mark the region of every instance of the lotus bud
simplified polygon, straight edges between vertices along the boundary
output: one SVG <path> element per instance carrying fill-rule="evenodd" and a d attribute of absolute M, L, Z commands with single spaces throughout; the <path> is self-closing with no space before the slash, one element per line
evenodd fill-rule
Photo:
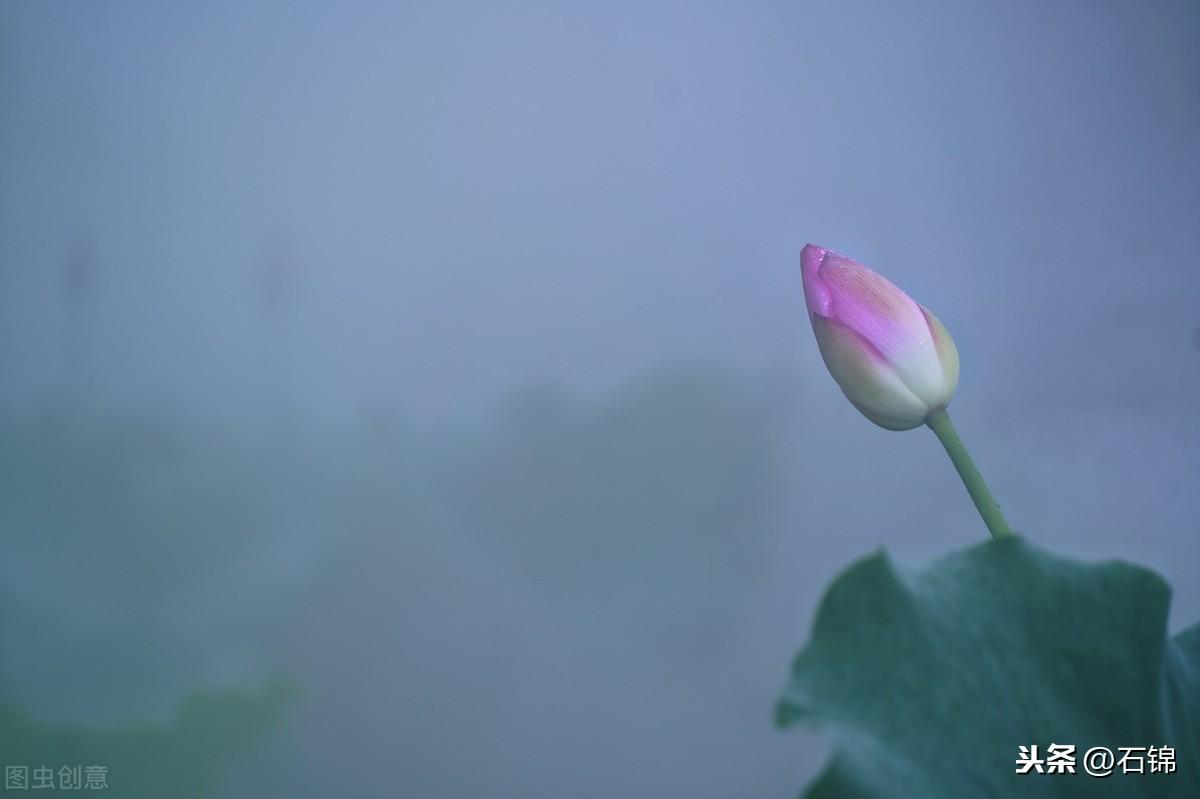
<path fill-rule="evenodd" d="M 823 359 L 830 373 L 850 402 L 872 422 L 889 430 L 908 430 L 924 424 L 931 414 L 947 407 L 954 393 L 959 375 L 959 359 L 952 337 L 936 317 L 885 278 L 853 260 L 826 249 L 808 243 L 801 253 L 802 277 L 808 312 Z"/>

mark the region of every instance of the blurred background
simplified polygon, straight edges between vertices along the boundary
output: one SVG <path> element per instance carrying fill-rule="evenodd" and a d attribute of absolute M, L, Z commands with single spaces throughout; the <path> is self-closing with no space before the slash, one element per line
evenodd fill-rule
<path fill-rule="evenodd" d="M 776 732 L 770 713 L 825 585 L 851 561 L 882 547 L 913 564 L 987 535 L 933 435 L 877 430 L 844 400 L 822 366 L 804 310 L 797 254 L 809 239 L 874 266 L 937 313 L 954 335 L 963 361 L 954 418 L 1015 527 L 1045 547 L 1085 558 L 1129 558 L 1161 572 L 1175 587 L 1172 630 L 1200 615 L 1196 482 L 1200 460 L 1200 16 L 1195 2 L 1063 2 L 1047 3 L 256 3 L 8 2 L 0 6 L 0 762 L 58 767 L 75 756 L 108 764 L 111 795 L 442 797 L 793 796 L 829 751 L 820 734 Z"/>

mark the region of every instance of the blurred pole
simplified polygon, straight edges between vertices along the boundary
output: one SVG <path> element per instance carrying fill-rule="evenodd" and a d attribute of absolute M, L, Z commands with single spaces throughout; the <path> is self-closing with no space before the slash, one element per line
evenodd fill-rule
<path fill-rule="evenodd" d="M 295 428 L 295 407 L 291 394 L 293 390 L 293 340 L 294 312 L 299 280 L 299 268 L 288 247 L 276 246 L 268 251 L 256 274 L 257 314 L 259 319 L 260 343 L 265 411 L 269 419 L 268 428 L 280 433 L 290 434 Z"/>
<path fill-rule="evenodd" d="M 95 300 L 98 281 L 92 242 L 84 237 L 79 237 L 69 246 L 62 270 L 61 293 L 63 308 L 63 364 L 64 374 L 63 389 L 70 404 L 79 405 L 88 402 L 94 386 L 94 350 Z"/>

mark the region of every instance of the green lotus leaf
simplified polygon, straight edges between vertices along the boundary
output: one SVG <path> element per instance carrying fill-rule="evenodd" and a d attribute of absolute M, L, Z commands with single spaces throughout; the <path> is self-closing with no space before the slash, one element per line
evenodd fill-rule
<path fill-rule="evenodd" d="M 1166 632 L 1171 588 L 1155 573 L 1125 562 L 1084 563 L 1053 555 L 1014 536 L 989 541 L 917 569 L 900 568 L 883 552 L 860 561 L 835 580 L 822 601 L 808 645 L 800 652 L 776 712 L 779 724 L 812 723 L 824 728 L 834 739 L 833 760 L 804 794 L 811 799 L 888 799 L 990 797 L 1200 797 L 1200 624 L 1172 638 Z M 1075 745 L 1075 773 L 1017 773 L 1018 747 L 1036 745 L 1043 760 L 1050 744 Z M 1108 778 L 1089 775 L 1084 767 L 1085 753 L 1094 747 L 1107 747 L 1118 760 Z M 1134 751 L 1123 767 L 1121 747 L 1155 747 L 1159 757 Z M 1174 748 L 1174 769 L 1169 774 L 1160 754 L 1162 746 Z M 1136 768 L 1140 753 L 1144 774 L 1122 772 Z"/>

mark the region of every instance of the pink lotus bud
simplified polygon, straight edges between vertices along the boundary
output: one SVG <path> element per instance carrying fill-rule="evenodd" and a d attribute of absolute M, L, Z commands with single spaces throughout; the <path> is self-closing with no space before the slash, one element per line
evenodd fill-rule
<path fill-rule="evenodd" d="M 906 430 L 922 425 L 933 411 L 946 408 L 955 390 L 959 374 L 959 358 L 952 338 L 937 318 L 886 279 L 857 262 L 826 249 L 808 243 L 801 253 L 803 283 L 807 306 L 820 351 L 827 368 L 850 402 L 874 423 L 889 430 Z"/>

